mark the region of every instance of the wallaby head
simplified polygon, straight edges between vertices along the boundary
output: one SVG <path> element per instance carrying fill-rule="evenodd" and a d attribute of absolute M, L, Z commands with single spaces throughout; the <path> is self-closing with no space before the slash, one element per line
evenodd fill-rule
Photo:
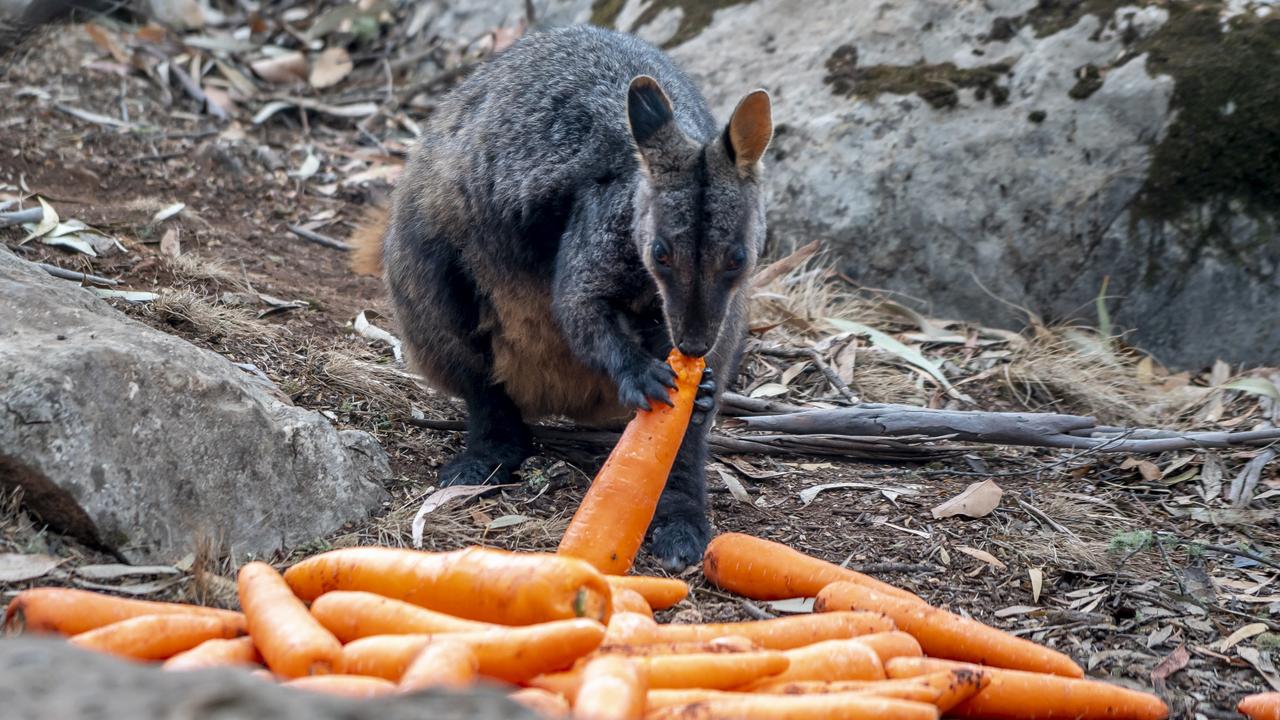
<path fill-rule="evenodd" d="M 689 356 L 703 356 L 714 346 L 731 300 L 754 266 L 764 243 L 765 227 L 760 161 L 773 134 L 769 94 L 758 89 L 739 102 L 723 133 L 703 142 L 682 131 L 666 94 L 652 77 L 638 76 L 630 83 L 627 102 L 628 119 L 640 166 L 635 202 L 635 241 L 640 254 L 659 291 L 673 344 Z"/>

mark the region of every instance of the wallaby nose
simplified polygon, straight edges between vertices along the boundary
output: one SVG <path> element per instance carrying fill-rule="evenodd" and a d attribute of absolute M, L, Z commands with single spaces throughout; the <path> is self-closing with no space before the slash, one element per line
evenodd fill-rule
<path fill-rule="evenodd" d="M 710 344 L 705 341 L 683 341 L 677 342 L 677 347 L 681 353 L 689 357 L 704 357 L 710 349 Z"/>

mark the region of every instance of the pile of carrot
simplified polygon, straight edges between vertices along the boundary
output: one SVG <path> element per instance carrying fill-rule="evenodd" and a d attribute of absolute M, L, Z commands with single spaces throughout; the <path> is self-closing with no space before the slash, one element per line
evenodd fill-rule
<path fill-rule="evenodd" d="M 247 563 L 238 574 L 239 612 L 183 604 L 142 601 L 64 588 L 36 588 L 19 593 L 4 612 L 8 632 L 58 633 L 77 646 L 178 672 L 232 666 L 293 689 L 366 698 L 438 688 L 504 687 L 513 700 L 543 716 L 603 720 L 671 719 L 904 720 L 940 718 L 1164 720 L 1166 705 L 1153 695 L 1090 680 L 1068 656 L 926 603 L 912 593 L 764 540 L 736 534 L 720 535 L 708 548 L 702 569 L 713 584 L 751 599 L 815 597 L 815 614 L 758 621 L 710 624 L 660 623 L 652 615 L 684 600 L 689 588 L 680 580 L 628 575 L 689 420 L 702 363 L 673 353 L 669 361 L 678 374 L 671 405 L 637 413 L 579 509 L 557 553 L 515 553 L 480 547 L 437 553 L 387 548 L 345 548 L 309 557 L 280 572 L 264 562 Z M 1261 696 L 1241 702 L 1240 711 L 1276 720 L 1276 700 Z"/>

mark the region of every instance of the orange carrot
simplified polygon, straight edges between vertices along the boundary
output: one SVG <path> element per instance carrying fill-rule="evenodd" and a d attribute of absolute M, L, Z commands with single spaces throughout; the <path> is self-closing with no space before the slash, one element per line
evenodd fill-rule
<path fill-rule="evenodd" d="M 342 649 L 341 643 L 310 614 L 303 602 L 296 597 L 279 573 L 264 562 L 251 562 L 241 568 L 238 575 L 238 593 L 254 643 L 273 673 L 285 678 L 330 673 Z"/>
<path fill-rule="evenodd" d="M 980 671 L 957 670 L 901 680 L 853 681 L 806 681 L 770 686 L 764 694 L 783 695 L 811 695 L 841 693 L 857 693 L 932 704 L 944 712 L 979 691 L 989 681 Z M 694 689 L 688 690 L 653 689 L 648 692 L 647 706 L 651 711 L 658 708 L 700 702 L 714 698 L 730 698 L 751 693 Z"/>
<path fill-rule="evenodd" d="M 619 655 L 628 657 L 698 653 L 722 653 L 749 652 L 763 649 L 747 638 L 738 636 L 725 636 L 706 641 L 680 642 L 669 642 L 646 644 L 603 644 L 590 656 L 609 655 Z"/>
<path fill-rule="evenodd" d="M 869 634 L 855 638 L 856 642 L 865 645 L 874 651 L 883 663 L 895 657 L 919 657 L 923 655 L 922 647 L 917 640 L 909 634 L 901 631 L 891 631 Z"/>
<path fill-rule="evenodd" d="M 776 685 L 800 681 L 819 680 L 880 680 L 885 678 L 883 663 L 875 651 L 856 639 L 828 640 L 783 652 L 790 662 L 787 670 L 779 675 L 761 680 L 744 687 L 743 690 L 767 692 Z"/>
<path fill-rule="evenodd" d="M 627 426 L 618 442 L 594 480 L 571 521 L 557 550 L 559 554 L 583 559 L 607 574 L 622 575 L 630 569 L 649 526 L 686 431 L 704 366 L 702 358 L 689 358 L 672 349 L 667 361 L 676 373 L 676 388 L 668 392 L 672 405 L 657 404 L 652 410 L 640 410 Z"/>
<path fill-rule="evenodd" d="M 568 667 L 578 659 L 598 647 L 604 635 L 604 627 L 592 620 L 577 619 L 473 633 L 457 633 L 437 636 L 417 634 L 373 636 L 356 640 L 343 647 L 338 668 L 343 673 L 375 676 L 394 681 L 400 680 L 412 660 L 426 647 L 436 641 L 455 641 L 467 644 L 475 653 L 480 674 L 513 683 L 518 683 L 538 675 Z"/>
<path fill-rule="evenodd" d="M 394 694 L 397 690 L 396 685 L 383 679 L 363 676 L 331 674 L 296 678 L 282 683 L 282 687 L 289 687 L 305 691 L 355 698 L 369 698 Z"/>
<path fill-rule="evenodd" d="M 234 638 L 242 632 L 239 620 L 196 615 L 165 614 L 134 617 L 72 636 L 68 642 L 79 647 L 137 660 L 163 660 L 214 638 Z"/>
<path fill-rule="evenodd" d="M 409 664 L 400 679 L 399 688 L 410 691 L 434 687 L 457 688 L 466 687 L 474 683 L 479 673 L 479 664 L 475 653 L 467 643 L 441 637 L 425 646 Z"/>
<path fill-rule="evenodd" d="M 659 624 L 651 621 L 647 622 L 620 614 L 611 620 L 608 639 L 612 643 L 639 644 L 650 642 L 698 642 L 725 636 L 746 637 L 762 647 L 769 649 L 791 649 L 830 639 L 842 639 L 892 630 L 895 624 L 887 617 L 878 613 L 864 612 L 846 612 L 782 617 L 768 620 L 713 624 Z"/>
<path fill-rule="evenodd" d="M 791 696 L 760 694 L 740 694 L 727 698 L 714 697 L 691 704 L 661 708 L 651 712 L 646 717 L 650 720 L 937 720 L 939 713 L 934 705 L 880 697 L 859 693 L 833 693 L 822 695 L 801 695 Z"/>
<path fill-rule="evenodd" d="M 845 610 L 874 610 L 887 614 L 900 629 L 914 636 L 920 643 L 926 655 L 999 667 L 1060 675 L 1066 677 L 1083 677 L 1083 670 L 1066 655 L 983 624 L 919 602 L 905 601 L 853 583 L 839 582 L 826 587 L 816 596 L 815 611 Z"/>
<path fill-rule="evenodd" d="M 1237 706 L 1237 710 L 1252 720 L 1280 720 L 1280 692 L 1269 692 L 1250 695 L 1242 699 Z"/>
<path fill-rule="evenodd" d="M 644 717 L 646 706 L 647 678 L 644 665 L 622 657 L 614 656 L 603 656 L 590 661 L 582 671 L 582 682 L 574 703 L 574 717 L 589 720 L 639 720 Z"/>
<path fill-rule="evenodd" d="M 172 656 L 163 665 L 164 670 L 185 670 L 202 669 L 215 667 L 242 666 L 256 667 L 261 665 L 262 661 L 251 637 L 246 636 L 232 639 L 210 639 L 190 649 Z"/>
<path fill-rule="evenodd" d="M 645 667 L 650 688 L 692 688 L 725 689 L 735 688 L 759 679 L 776 675 L 786 670 L 789 661 L 784 654 L 774 651 L 758 651 L 738 653 L 693 653 L 672 655 L 636 656 L 629 659 Z M 576 668 L 570 671 L 540 675 L 529 681 L 530 685 L 562 694 L 572 700 L 578 692 L 582 679 L 582 669 Z"/>
<path fill-rule="evenodd" d="M 652 610 L 645 598 L 635 591 L 626 588 L 612 587 L 612 613 L 631 612 L 652 617 Z"/>
<path fill-rule="evenodd" d="M 367 592 L 349 591 L 327 592 L 314 600 L 310 609 L 311 614 L 343 643 L 363 637 L 386 634 L 471 632 L 496 628 L 497 625 L 458 618 L 402 601 Z"/>
<path fill-rule="evenodd" d="M 663 610 L 675 605 L 681 601 L 688 595 L 689 589 L 687 583 L 679 579 L 648 576 L 629 576 L 607 575 L 606 580 L 615 591 L 619 589 L 629 589 L 642 595 L 652 610 Z"/>
<path fill-rule="evenodd" d="M 781 544 L 738 533 L 725 533 L 713 539 L 704 553 L 703 574 L 716 586 L 752 599 L 767 600 L 815 596 L 828 584 L 841 581 L 855 583 L 904 600 L 923 602 L 918 596 L 865 575 L 804 554 Z"/>
<path fill-rule="evenodd" d="M 948 712 L 948 717 L 993 720 L 1020 720 L 1028 716 L 1028 709 L 1033 708 L 1036 720 L 1098 720 L 1123 718 L 1129 720 L 1164 720 L 1169 714 L 1164 701 L 1152 695 L 1101 682 L 925 658 L 903 658 L 889 660 L 886 669 L 891 678 L 905 678 L 960 668 L 980 671 L 990 678 L 989 684 L 970 699 L 957 705 Z"/>
<path fill-rule="evenodd" d="M 66 635 L 75 635 L 131 618 L 147 615 L 173 614 L 200 615 L 238 621 L 243 629 L 243 615 L 237 612 L 184 604 L 129 599 L 75 589 L 47 587 L 29 589 L 21 592 L 8 604 L 4 617 L 4 628 L 11 632 L 48 632 Z"/>
<path fill-rule="evenodd" d="M 308 602 L 332 590 L 363 590 L 458 617 L 506 625 L 527 625 L 546 621 L 584 617 L 606 622 L 610 613 L 610 588 L 602 575 L 583 560 L 545 553 L 516 553 L 479 546 L 452 552 L 434 553 L 392 548 L 365 547 L 334 550 L 307 559 L 288 569 L 284 577 L 298 597 Z"/>
<path fill-rule="evenodd" d="M 562 718 L 567 716 L 571 710 L 568 702 L 563 696 L 538 688 L 522 688 L 507 695 L 510 699 L 545 718 Z"/>

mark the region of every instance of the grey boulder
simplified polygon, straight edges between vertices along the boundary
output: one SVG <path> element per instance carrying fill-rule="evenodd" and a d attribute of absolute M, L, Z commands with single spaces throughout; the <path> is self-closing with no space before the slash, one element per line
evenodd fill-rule
<path fill-rule="evenodd" d="M 391 477 L 386 454 L 368 433 L 336 430 L 321 414 L 282 403 L 262 383 L 217 354 L 133 320 L 77 284 L 52 277 L 0 247 L 0 490 L 22 487 L 25 504 L 51 527 L 115 551 L 135 562 L 175 562 L 203 542 L 214 542 L 238 554 L 260 554 L 314 540 L 367 516 L 388 497 L 381 483 Z"/>

